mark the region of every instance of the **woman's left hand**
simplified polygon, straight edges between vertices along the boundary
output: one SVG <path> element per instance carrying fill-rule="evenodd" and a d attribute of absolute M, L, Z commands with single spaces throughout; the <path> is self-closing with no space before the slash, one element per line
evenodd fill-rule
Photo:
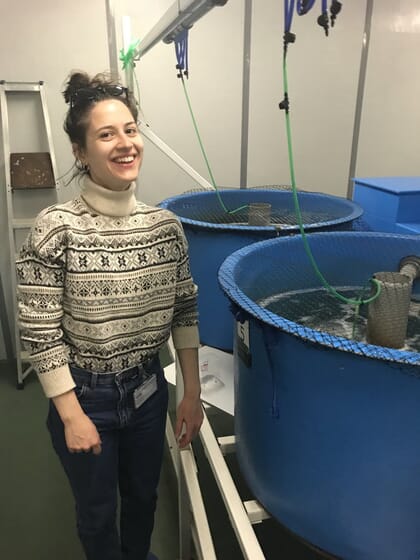
<path fill-rule="evenodd" d="M 186 447 L 196 436 L 199 432 L 203 419 L 203 411 L 200 398 L 194 397 L 184 396 L 177 408 L 177 417 L 175 429 L 175 437 L 180 448 Z"/>

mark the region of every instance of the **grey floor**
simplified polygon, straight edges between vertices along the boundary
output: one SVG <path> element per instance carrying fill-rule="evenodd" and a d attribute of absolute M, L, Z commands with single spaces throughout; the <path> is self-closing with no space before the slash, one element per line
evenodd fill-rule
<path fill-rule="evenodd" d="M 0 560 L 83 560 L 84 557 L 75 532 L 73 502 L 67 482 L 51 446 L 45 424 L 47 401 L 43 395 L 40 385 L 33 373 L 26 379 L 23 390 L 16 390 L 16 375 L 12 366 L 0 362 Z M 243 557 L 200 442 L 194 444 L 201 490 L 203 494 L 218 560 L 242 560 Z M 152 542 L 152 549 L 160 560 L 176 560 L 178 556 L 178 524 L 176 482 L 169 453 L 166 449 L 160 484 L 155 527 Z M 305 546 L 274 521 L 270 520 L 255 527 L 267 560 L 320 560 L 325 557 Z M 226 414 L 213 412 L 209 418 L 216 436 L 233 434 L 233 418 Z M 242 499 L 251 499 L 246 486 L 241 479 L 240 472 L 234 456 L 229 459 L 228 465 L 240 489 Z M 169 410 L 173 413 L 175 396 L 172 387 Z"/>

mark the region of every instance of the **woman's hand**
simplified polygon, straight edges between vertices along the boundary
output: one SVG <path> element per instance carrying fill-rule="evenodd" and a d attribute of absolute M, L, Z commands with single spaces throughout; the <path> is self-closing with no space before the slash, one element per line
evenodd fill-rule
<path fill-rule="evenodd" d="M 201 401 L 198 397 L 190 397 L 186 395 L 181 401 L 177 409 L 177 416 L 175 430 L 175 437 L 178 442 L 180 448 L 186 447 L 196 436 L 199 432 L 203 419 L 203 411 Z"/>
<path fill-rule="evenodd" d="M 198 348 L 185 348 L 183 349 L 178 349 L 177 353 L 182 372 L 184 389 L 184 396 L 177 408 L 177 417 L 175 429 L 175 437 L 178 442 L 180 448 L 186 447 L 199 432 L 203 419 L 203 411 L 200 396 L 200 386 L 198 362 Z"/>
<path fill-rule="evenodd" d="M 75 453 L 92 451 L 96 455 L 101 454 L 101 442 L 99 434 L 95 425 L 85 413 L 81 412 L 82 413 L 65 422 L 64 421 L 66 443 L 70 452 Z"/>
<path fill-rule="evenodd" d="M 74 389 L 57 396 L 52 399 L 57 410 L 64 425 L 66 444 L 71 453 L 87 452 L 91 451 L 95 454 L 101 454 L 101 442 L 99 434 L 95 425 L 84 412 L 75 394 Z"/>

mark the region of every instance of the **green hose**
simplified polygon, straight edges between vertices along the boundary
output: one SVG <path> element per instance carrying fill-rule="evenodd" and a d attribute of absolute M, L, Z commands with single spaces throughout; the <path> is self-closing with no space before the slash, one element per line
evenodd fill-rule
<path fill-rule="evenodd" d="M 360 298 L 356 299 L 348 298 L 339 293 L 336 289 L 331 286 L 321 272 L 317 264 L 310 248 L 303 224 L 296 184 L 294 162 L 292 144 L 292 139 L 290 117 L 287 107 L 285 113 L 289 163 L 292 186 L 292 192 L 295 210 L 296 215 L 305 250 L 315 272 L 322 284 L 334 297 L 347 304 L 356 306 L 357 312 L 360 305 L 369 303 L 373 301 L 380 295 L 381 289 L 380 283 L 375 279 L 371 277 L 370 282 L 376 286 L 376 293 L 369 298 L 365 299 Z M 285 95 L 285 99 L 288 99 L 288 89 L 287 68 L 286 55 L 283 58 L 283 79 Z"/>
<path fill-rule="evenodd" d="M 244 205 L 233 210 L 229 210 L 225 205 L 223 201 L 216 183 L 209 161 L 199 132 L 197 123 L 194 114 L 188 93 L 183 75 L 181 74 L 181 79 L 185 95 L 195 131 L 199 142 L 200 148 L 206 164 L 212 184 L 215 190 L 220 204 L 225 212 L 229 214 L 234 214 L 248 207 L 248 205 Z"/>

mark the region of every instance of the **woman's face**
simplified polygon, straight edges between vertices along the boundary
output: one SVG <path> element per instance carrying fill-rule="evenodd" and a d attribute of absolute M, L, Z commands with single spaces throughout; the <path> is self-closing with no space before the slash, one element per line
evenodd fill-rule
<path fill-rule="evenodd" d="M 109 99 L 97 102 L 90 112 L 90 118 L 86 133 L 86 148 L 78 151 L 78 156 L 84 164 L 89 166 L 89 175 L 94 182 L 111 190 L 125 190 L 137 177 L 141 165 L 144 145 L 130 111 L 126 105 L 119 100 Z"/>

